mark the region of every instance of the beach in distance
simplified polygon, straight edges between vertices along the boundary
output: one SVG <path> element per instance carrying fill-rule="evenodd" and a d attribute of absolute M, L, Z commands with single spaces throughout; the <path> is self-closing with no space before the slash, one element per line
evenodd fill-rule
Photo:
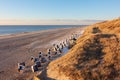
<path fill-rule="evenodd" d="M 78 27 L 69 28 L 64 26 L 64 28 L 56 29 L 47 30 L 37 31 L 29 32 L 25 33 L 21 33 L 8 35 L 0 36 L 0 67 L 0 80 L 20 80 L 22 79 L 29 80 L 34 77 L 34 73 L 32 73 L 31 68 L 30 68 L 32 64 L 31 65 L 30 57 L 33 56 L 37 56 L 40 51 L 43 51 L 41 52 L 46 53 L 46 50 L 51 46 L 54 44 L 60 43 L 61 42 L 68 38 L 70 38 L 73 33 L 75 33 L 82 34 L 84 30 L 85 27 Z M 17 71 L 17 63 L 20 62 L 24 62 L 22 61 L 26 62 L 27 67 L 24 73 L 22 74 Z"/>
<path fill-rule="evenodd" d="M 86 25 L 0 25 L 0 35 L 6 35 L 19 33 L 30 32 L 36 31 L 47 30 L 54 29 L 67 28 L 72 28 L 77 27 L 88 26 Z"/>

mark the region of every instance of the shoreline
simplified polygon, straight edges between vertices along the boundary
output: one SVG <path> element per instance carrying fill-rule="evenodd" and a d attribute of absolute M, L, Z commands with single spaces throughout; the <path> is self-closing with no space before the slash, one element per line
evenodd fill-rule
<path fill-rule="evenodd" d="M 23 32 L 10 34 L 0 34 L 0 39 L 9 38 L 15 37 L 18 36 L 18 37 L 21 36 L 33 34 L 45 32 L 58 30 L 67 29 L 72 29 L 73 28 L 57 28 L 55 29 L 42 30 L 29 32 Z M 83 29 L 87 26 L 84 26 L 80 27 L 73 27 L 74 30 L 74 28 L 79 28 Z"/>
<path fill-rule="evenodd" d="M 41 31 L 51 30 L 58 29 L 62 29 L 73 28 L 77 28 L 81 27 L 81 28 L 86 26 L 87 25 L 13 25 L 15 26 L 9 25 L 4 25 L 4 27 L 2 26 L 3 28 L 6 27 L 6 26 L 9 27 L 9 26 L 12 27 L 10 26 L 14 27 L 17 26 L 15 27 L 20 26 L 22 27 L 25 26 L 25 27 L 28 26 L 28 28 L 32 26 L 33 26 L 37 27 L 35 26 L 42 27 L 46 26 L 44 27 L 50 26 L 52 28 L 45 29 L 47 28 L 44 29 L 42 28 L 38 30 L 34 29 L 36 30 L 32 29 L 34 30 L 30 30 L 26 31 L 28 30 L 24 31 L 25 30 L 21 31 L 15 32 L 4 33 L 4 32 L 0 34 L 0 36 L 9 35 L 19 34 L 24 33 L 36 32 Z M 51 26 L 62 26 L 60 27 L 55 27 L 57 28 Z M 0 26 L 1 28 L 1 24 Z M 64 26 L 66 27 L 63 27 Z M 68 28 L 68 26 L 69 26 L 69 27 Z M 20 27 L 18 27 L 18 28 L 19 28 Z"/>

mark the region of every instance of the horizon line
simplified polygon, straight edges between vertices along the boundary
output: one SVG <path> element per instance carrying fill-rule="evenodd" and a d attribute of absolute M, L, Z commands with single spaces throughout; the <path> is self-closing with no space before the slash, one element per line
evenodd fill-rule
<path fill-rule="evenodd" d="M 77 20 L 73 19 L 74 20 L 70 19 L 71 20 L 67 19 L 57 19 L 53 20 L 0 20 L 0 25 L 90 25 L 98 22 L 102 22 L 106 20 L 79 20 L 75 19 Z"/>

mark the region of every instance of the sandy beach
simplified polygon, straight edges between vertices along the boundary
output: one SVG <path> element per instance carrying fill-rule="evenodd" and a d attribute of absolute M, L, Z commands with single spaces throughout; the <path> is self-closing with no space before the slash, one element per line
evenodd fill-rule
<path fill-rule="evenodd" d="M 31 68 L 30 68 L 32 64 L 30 60 L 30 57 L 33 56 L 37 56 L 40 51 L 43 51 L 41 52 L 46 53 L 47 48 L 48 48 L 54 44 L 59 42 L 65 40 L 65 39 L 70 37 L 72 33 L 76 33 L 74 32 L 80 33 L 84 28 L 79 27 L 77 28 L 71 28 L 61 29 L 57 29 L 41 31 L 25 33 L 14 34 L 10 35 L 0 36 L 0 80 L 31 80 L 34 75 L 34 74 L 31 70 Z M 24 61 L 25 61 L 27 66 L 26 67 L 25 72 L 21 73 L 17 72 L 17 63 Z"/>

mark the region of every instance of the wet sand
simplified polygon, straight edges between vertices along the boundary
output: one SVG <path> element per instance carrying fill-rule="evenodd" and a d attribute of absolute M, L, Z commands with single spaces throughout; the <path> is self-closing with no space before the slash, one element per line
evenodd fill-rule
<path fill-rule="evenodd" d="M 72 33 L 77 32 L 79 32 L 83 30 L 84 28 L 78 27 L 80 28 L 74 28 L 62 29 L 58 29 L 42 31 L 33 32 L 25 33 L 16 34 L 3 36 L 0 36 L 0 80 L 28 80 L 32 79 L 32 77 L 37 73 L 32 73 L 31 69 L 30 68 L 30 67 L 32 64 L 30 60 L 30 57 L 33 56 L 37 56 L 40 50 L 41 51 L 45 53 L 46 53 L 47 48 L 51 47 L 54 43 L 56 43 L 60 42 L 65 39 L 70 37 Z M 21 61 L 25 61 L 27 66 L 26 67 L 25 71 L 22 73 L 17 72 L 17 63 L 19 62 L 23 62 Z"/>

